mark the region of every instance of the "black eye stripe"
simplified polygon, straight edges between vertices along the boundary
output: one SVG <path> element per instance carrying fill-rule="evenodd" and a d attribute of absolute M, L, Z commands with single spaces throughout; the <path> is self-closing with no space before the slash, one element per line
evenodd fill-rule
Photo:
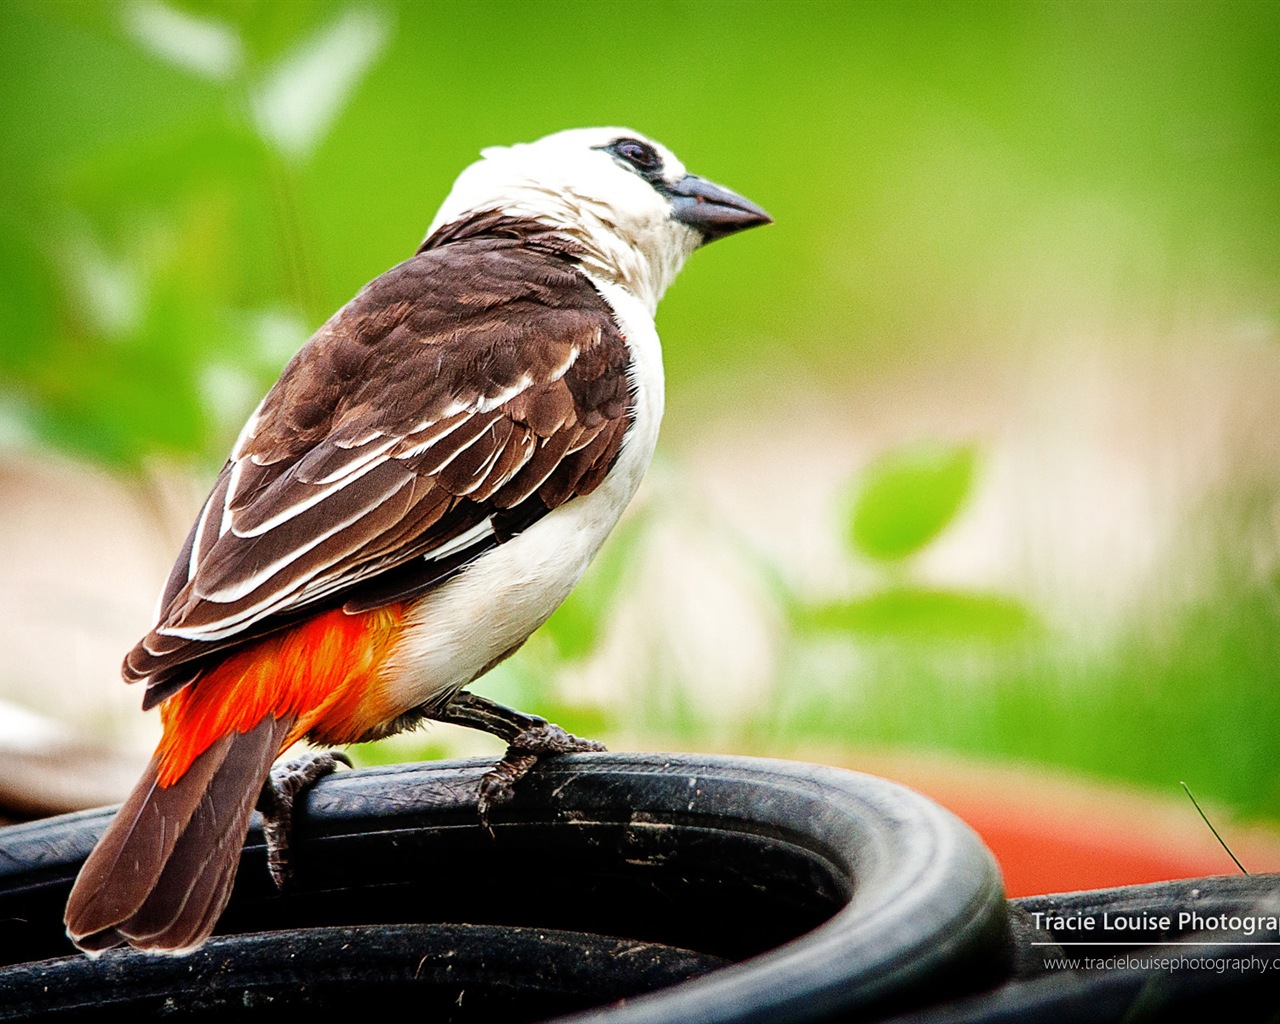
<path fill-rule="evenodd" d="M 630 167 L 647 179 L 661 178 L 663 170 L 663 162 L 661 157 L 651 145 L 639 139 L 624 137 L 606 146 L 599 147 Z"/>

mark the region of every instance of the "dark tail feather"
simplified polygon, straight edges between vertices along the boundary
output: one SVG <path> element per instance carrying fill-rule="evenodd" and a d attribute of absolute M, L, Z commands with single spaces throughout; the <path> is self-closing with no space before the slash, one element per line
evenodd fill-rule
<path fill-rule="evenodd" d="M 69 899 L 65 916 L 68 936 L 78 947 L 92 954 L 127 942 L 143 950 L 167 953 L 190 952 L 209 936 L 229 896 L 251 814 L 267 774 L 293 721 L 268 717 L 247 733 L 224 736 L 198 757 L 182 777 L 166 789 L 157 785 L 157 766 L 154 759 L 82 868 Z"/>

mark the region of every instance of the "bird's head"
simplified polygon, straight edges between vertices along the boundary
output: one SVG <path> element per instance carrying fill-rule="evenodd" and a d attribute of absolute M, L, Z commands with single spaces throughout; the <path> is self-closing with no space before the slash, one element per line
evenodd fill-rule
<path fill-rule="evenodd" d="M 628 289 L 652 311 L 688 256 L 705 242 L 772 221 L 764 211 L 741 196 L 687 172 L 683 164 L 664 146 L 624 127 L 565 130 L 531 143 L 485 149 L 480 160 L 463 170 L 427 232 L 480 213 L 497 212 L 513 217 L 534 219 L 571 238 L 584 251 L 583 262 L 593 272 Z"/>

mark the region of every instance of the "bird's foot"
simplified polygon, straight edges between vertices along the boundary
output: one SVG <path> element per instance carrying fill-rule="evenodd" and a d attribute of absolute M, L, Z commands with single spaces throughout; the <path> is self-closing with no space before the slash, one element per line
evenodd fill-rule
<path fill-rule="evenodd" d="M 319 780 L 335 771 L 340 763 L 350 767 L 352 763 L 345 753 L 338 751 L 325 751 L 309 753 L 274 766 L 271 771 L 260 793 L 257 806 L 263 817 L 263 832 L 267 847 L 268 870 L 278 890 L 283 890 L 291 875 L 289 849 L 292 827 L 293 811 L 297 797 Z"/>
<path fill-rule="evenodd" d="M 586 751 L 605 751 L 605 746 L 599 742 L 581 739 L 540 717 L 528 715 L 475 694 L 460 692 L 443 708 L 433 710 L 431 717 L 437 720 L 483 731 L 499 737 L 509 744 L 501 761 L 481 778 L 477 806 L 482 824 L 487 828 L 490 810 L 512 800 L 514 785 L 528 773 L 542 755 Z"/>
<path fill-rule="evenodd" d="M 477 806 L 482 823 L 488 828 L 488 821 L 491 810 L 508 802 L 514 797 L 514 785 L 531 770 L 542 755 L 564 753 L 607 750 L 603 743 L 577 737 L 567 732 L 559 726 L 531 716 L 531 724 L 511 739 L 506 752 L 498 764 L 481 778 Z"/>

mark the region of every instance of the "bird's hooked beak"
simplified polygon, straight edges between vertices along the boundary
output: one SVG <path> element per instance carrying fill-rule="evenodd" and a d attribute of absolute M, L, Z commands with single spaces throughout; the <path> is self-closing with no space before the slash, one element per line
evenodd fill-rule
<path fill-rule="evenodd" d="M 761 208 L 740 195 L 695 175 L 687 175 L 668 187 L 674 218 L 703 234 L 703 244 L 752 227 L 772 223 L 772 218 Z"/>

